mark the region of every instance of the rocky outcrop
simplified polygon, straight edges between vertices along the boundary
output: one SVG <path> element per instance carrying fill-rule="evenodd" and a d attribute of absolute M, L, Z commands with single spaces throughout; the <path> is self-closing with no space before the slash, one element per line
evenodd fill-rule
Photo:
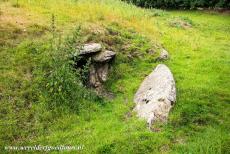
<path fill-rule="evenodd" d="M 95 43 L 93 43 L 89 44 L 84 44 L 80 51 L 74 54 L 75 56 L 77 55 L 81 56 L 78 59 L 76 66 L 80 68 L 85 68 L 82 66 L 86 65 L 87 61 L 91 59 L 91 63 L 90 65 L 89 72 L 88 85 L 98 90 L 99 90 L 102 88 L 102 84 L 108 79 L 108 75 L 109 71 L 110 63 L 115 56 L 116 54 L 115 52 L 107 50 L 103 50 L 101 44 Z"/>
<path fill-rule="evenodd" d="M 160 60 L 165 60 L 169 59 L 169 55 L 168 51 L 167 51 L 164 49 L 162 49 L 161 53 L 160 51 L 160 56 L 157 58 Z"/>
<path fill-rule="evenodd" d="M 145 119 L 149 125 L 150 126 L 156 121 L 160 121 L 165 122 L 167 119 L 169 112 L 176 100 L 176 91 L 175 82 L 173 76 L 171 72 L 167 66 L 163 64 L 159 64 L 151 74 L 145 78 L 140 87 L 136 93 L 134 98 L 134 102 L 136 103 L 135 111 L 137 112 L 138 117 Z"/>

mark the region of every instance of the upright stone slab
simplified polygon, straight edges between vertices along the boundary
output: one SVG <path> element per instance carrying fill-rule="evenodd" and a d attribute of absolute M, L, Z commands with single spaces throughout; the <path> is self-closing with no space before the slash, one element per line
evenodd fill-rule
<path fill-rule="evenodd" d="M 154 121 L 160 121 L 165 122 L 167 119 L 169 112 L 173 105 L 176 100 L 176 91 L 175 82 L 173 76 L 171 72 L 167 66 L 163 64 L 159 64 L 150 75 L 145 78 L 135 95 L 134 100 L 136 104 L 135 110 L 137 113 L 138 117 L 145 119 L 149 125 L 150 126 L 152 125 Z"/>
<path fill-rule="evenodd" d="M 105 63 L 101 64 L 94 64 L 90 66 L 89 77 L 89 85 L 92 87 L 97 88 L 101 86 L 103 82 L 105 82 L 107 80 L 108 76 L 109 68 L 109 64 L 107 63 L 103 64 Z"/>

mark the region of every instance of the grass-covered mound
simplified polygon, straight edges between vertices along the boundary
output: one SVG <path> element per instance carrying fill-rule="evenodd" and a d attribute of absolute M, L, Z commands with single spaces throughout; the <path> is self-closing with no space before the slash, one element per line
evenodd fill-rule
<path fill-rule="evenodd" d="M 225 153 L 229 151 L 229 111 L 230 85 L 228 77 L 230 73 L 229 62 L 230 57 L 229 50 L 230 17 L 228 15 L 210 14 L 199 12 L 167 12 L 159 10 L 145 10 L 116 0 L 98 1 L 84 0 L 74 1 L 54 1 L 50 0 L 40 1 L 19 0 L 17 6 L 14 0 L 1 2 L 0 23 L 0 45 L 1 53 L 0 68 L 1 72 L 0 79 L 0 99 L 1 125 L 0 140 L 1 146 L 12 145 L 84 145 L 83 153 L 201 153 Z M 137 118 L 133 110 L 133 97 L 141 82 L 152 70 L 158 63 L 155 59 L 162 46 L 170 52 L 171 57 L 169 61 L 165 62 L 171 69 L 176 80 L 178 97 L 176 104 L 170 115 L 169 122 L 165 125 L 157 124 L 153 126 L 154 133 L 148 130 L 145 123 Z M 111 70 L 109 80 L 105 85 L 107 90 L 115 95 L 114 100 L 108 100 L 97 95 L 82 84 L 82 74 L 72 67 L 72 62 L 70 55 L 75 51 L 77 46 L 89 42 L 98 42 L 117 53 L 116 59 Z"/>

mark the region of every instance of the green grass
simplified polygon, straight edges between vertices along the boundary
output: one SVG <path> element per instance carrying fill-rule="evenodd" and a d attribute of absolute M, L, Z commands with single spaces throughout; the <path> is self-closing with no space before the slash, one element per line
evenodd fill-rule
<path fill-rule="evenodd" d="M 230 153 L 230 133 L 230 87 L 230 16 L 226 14 L 210 13 L 195 11 L 167 11 L 143 9 L 115 0 L 100 1 L 84 0 L 75 1 L 71 0 L 64 1 L 58 0 L 54 4 L 52 0 L 35 1 L 19 0 L 18 6 L 14 7 L 16 1 L 11 0 L 0 3 L 0 17 L 5 20 L 0 20 L 0 57 L 0 100 L 1 124 L 0 143 L 2 147 L 9 145 L 84 145 L 83 153 L 209 153 Z M 156 57 L 162 47 L 166 48 L 170 52 L 171 59 L 164 62 L 169 66 L 175 77 L 177 89 L 177 101 L 169 116 L 168 124 L 155 124 L 153 128 L 154 132 L 149 131 L 145 122 L 138 119 L 133 111 L 133 97 L 142 80 L 148 75 L 159 62 L 156 62 Z M 106 84 L 106 89 L 114 93 L 116 97 L 112 100 L 100 98 L 80 84 L 79 74 L 72 70 L 68 57 L 75 49 L 77 44 L 94 41 L 102 43 L 106 48 L 116 51 L 117 56 L 112 68 L 109 80 Z M 180 20 L 191 24 L 191 28 L 170 25 L 173 20 Z M 53 40 L 51 15 L 54 14 L 56 30 Z M 77 27 L 82 26 L 80 33 Z"/>

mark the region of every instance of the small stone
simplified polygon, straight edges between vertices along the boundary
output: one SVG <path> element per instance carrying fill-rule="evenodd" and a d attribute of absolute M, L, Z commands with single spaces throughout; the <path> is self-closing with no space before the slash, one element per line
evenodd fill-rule
<path fill-rule="evenodd" d="M 84 55 L 89 54 L 96 53 L 102 50 L 102 48 L 101 44 L 96 43 L 92 43 L 90 44 L 85 44 L 80 51 L 79 55 Z"/>
<path fill-rule="evenodd" d="M 116 53 L 112 51 L 107 50 L 103 52 L 101 52 L 92 57 L 95 62 L 107 62 L 113 58 L 116 54 Z"/>
<path fill-rule="evenodd" d="M 163 48 L 160 54 L 159 59 L 160 60 L 165 60 L 169 59 L 169 53 L 164 49 Z"/>

